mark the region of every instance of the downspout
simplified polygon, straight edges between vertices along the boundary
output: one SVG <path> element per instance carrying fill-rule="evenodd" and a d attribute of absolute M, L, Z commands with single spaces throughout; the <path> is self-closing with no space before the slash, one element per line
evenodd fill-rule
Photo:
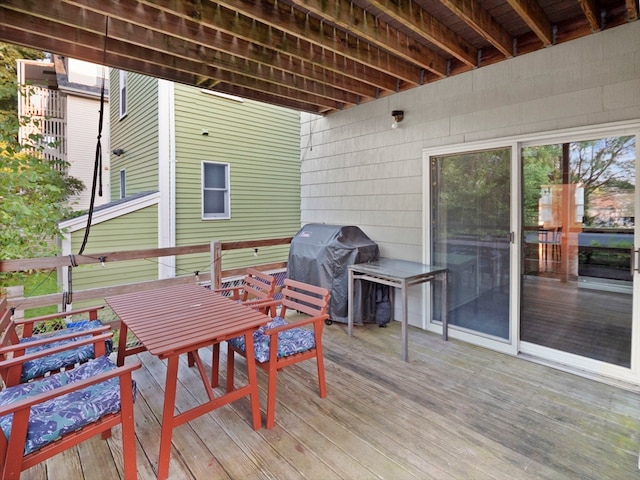
<path fill-rule="evenodd" d="M 174 96 L 174 83 L 164 80 L 158 80 L 158 186 L 160 193 L 158 208 L 158 248 L 175 247 L 175 165 L 176 161 L 175 148 L 175 119 Z M 158 267 L 158 278 L 172 278 L 176 276 L 176 256 L 160 257 Z"/>

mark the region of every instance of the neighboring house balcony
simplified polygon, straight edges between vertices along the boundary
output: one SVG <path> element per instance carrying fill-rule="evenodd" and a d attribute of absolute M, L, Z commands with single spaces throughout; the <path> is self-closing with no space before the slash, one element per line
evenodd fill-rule
<path fill-rule="evenodd" d="M 53 167 L 66 174 L 67 168 L 67 142 L 66 97 L 61 95 L 59 91 L 35 86 L 28 86 L 26 94 L 19 95 L 19 114 L 21 118 L 29 117 L 29 121 L 20 128 L 19 136 L 22 143 L 33 146 L 33 152 L 52 162 Z"/>

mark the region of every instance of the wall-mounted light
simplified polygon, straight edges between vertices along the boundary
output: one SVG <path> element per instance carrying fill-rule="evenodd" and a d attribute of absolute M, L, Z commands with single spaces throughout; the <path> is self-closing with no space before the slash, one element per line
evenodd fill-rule
<path fill-rule="evenodd" d="M 116 156 L 120 156 L 124 154 L 125 153 L 123 149 L 121 148 L 117 148 L 112 151 L 112 153 Z"/>
<path fill-rule="evenodd" d="M 392 111 L 392 113 L 393 121 L 390 127 L 394 129 L 398 127 L 398 123 L 402 121 L 404 117 L 404 112 L 401 110 L 396 110 Z"/>

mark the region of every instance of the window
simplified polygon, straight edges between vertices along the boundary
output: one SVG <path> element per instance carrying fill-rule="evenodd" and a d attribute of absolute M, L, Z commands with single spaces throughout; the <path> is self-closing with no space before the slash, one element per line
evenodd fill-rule
<path fill-rule="evenodd" d="M 230 218 L 229 172 L 229 165 L 225 164 L 209 162 L 203 162 L 202 167 L 202 183 L 203 187 L 202 200 L 202 219 L 226 219 Z"/>
<path fill-rule="evenodd" d="M 127 99 L 126 95 L 127 79 L 126 71 L 119 70 L 119 109 L 120 119 L 127 115 Z"/>
<path fill-rule="evenodd" d="M 123 169 L 121 170 L 120 171 L 120 198 L 122 199 L 126 197 L 126 173 L 124 169 Z"/>

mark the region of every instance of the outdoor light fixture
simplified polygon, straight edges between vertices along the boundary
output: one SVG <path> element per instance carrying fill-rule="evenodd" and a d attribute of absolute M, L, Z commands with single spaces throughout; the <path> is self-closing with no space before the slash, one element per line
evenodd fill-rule
<path fill-rule="evenodd" d="M 404 112 L 401 110 L 396 110 L 392 111 L 393 122 L 392 123 L 391 128 L 395 129 L 398 127 L 398 123 L 402 121 L 404 117 Z"/>
<path fill-rule="evenodd" d="M 125 153 L 123 149 L 121 148 L 117 148 L 112 151 L 112 153 L 116 156 L 120 156 L 124 154 Z"/>

